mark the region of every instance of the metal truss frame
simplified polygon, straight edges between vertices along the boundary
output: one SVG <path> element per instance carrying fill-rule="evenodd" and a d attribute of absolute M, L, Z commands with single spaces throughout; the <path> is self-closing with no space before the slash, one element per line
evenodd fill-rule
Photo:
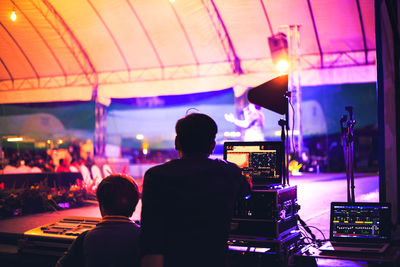
<path fill-rule="evenodd" d="M 142 69 L 127 71 L 92 73 L 96 77 L 95 84 L 104 85 L 123 83 L 130 83 L 151 81 L 174 80 L 194 78 L 225 76 L 230 76 L 233 74 L 230 62 L 215 62 L 206 64 L 173 66 L 161 68 Z M 86 74 L 50 77 L 38 78 L 17 79 L 0 82 L 0 91 L 5 90 L 27 90 L 59 88 L 69 86 L 82 86 L 95 85 L 93 80 L 90 84 L 88 79 L 92 74 L 86 73 Z M 369 65 L 374 65 L 376 55 L 375 50 L 368 50 L 368 58 L 369 62 L 365 64 L 364 50 L 354 51 L 330 53 L 325 53 L 324 60 L 324 69 Z M 243 67 L 242 74 L 257 73 L 274 72 L 271 59 L 267 58 L 258 58 L 260 59 L 245 60 L 240 63 Z M 319 54 L 300 55 L 302 70 L 320 69 L 320 59 Z"/>
<path fill-rule="evenodd" d="M 214 1 L 212 0 L 201 0 L 204 6 L 216 31 L 224 50 L 227 57 L 228 62 L 231 64 L 232 72 L 236 74 L 242 74 L 243 72 L 242 67 L 241 69 L 240 59 L 236 53 L 231 39 L 229 35 L 224 22 L 222 18 Z"/>
<path fill-rule="evenodd" d="M 325 52 L 323 59 L 323 67 L 321 67 L 321 62 L 315 59 L 319 60 L 319 55 L 309 54 L 304 54 L 299 57 L 302 63 L 302 69 L 306 70 L 309 69 L 325 69 L 334 68 L 355 66 L 372 65 L 376 63 L 376 49 L 370 49 L 366 51 L 364 50 L 353 51 L 333 52 L 329 53 Z M 369 56 L 364 56 L 366 52 Z M 366 57 L 368 58 L 368 61 L 365 61 Z"/>
<path fill-rule="evenodd" d="M 69 50 L 79 66 L 88 84 L 93 86 L 97 85 L 97 73 L 94 66 L 85 50 L 77 38 L 61 16 L 55 9 L 52 5 L 48 0 L 30 0 L 31 4 L 37 9 L 46 20 L 53 29 L 59 36 L 65 45 Z M 63 86 L 68 86 L 75 85 L 68 83 L 72 79 L 68 79 L 68 75 L 65 82 Z M 72 81 L 76 81 L 73 78 Z"/>
<path fill-rule="evenodd" d="M 127 83 L 168 80 L 174 80 L 215 76 L 225 76 L 233 74 L 230 63 L 226 62 L 215 62 L 211 63 L 198 65 L 185 65 L 160 68 L 142 69 L 127 71 L 96 73 L 92 73 L 96 78 L 96 84 L 104 84 Z M 45 89 L 58 88 L 68 86 L 75 86 L 94 85 L 94 83 L 88 83 L 89 72 L 87 74 L 50 77 L 38 78 L 17 79 L 0 82 L 0 90 L 24 90 Z M 368 65 L 375 65 L 375 50 L 369 50 L 368 55 L 369 62 L 365 64 L 364 50 L 356 51 L 330 53 L 325 53 L 324 62 L 324 69 Z M 241 63 L 244 68 L 242 74 L 253 73 L 264 73 L 269 70 L 274 71 L 270 58 L 259 58 L 261 59 L 246 60 Z M 302 70 L 320 69 L 319 54 L 300 55 Z"/>

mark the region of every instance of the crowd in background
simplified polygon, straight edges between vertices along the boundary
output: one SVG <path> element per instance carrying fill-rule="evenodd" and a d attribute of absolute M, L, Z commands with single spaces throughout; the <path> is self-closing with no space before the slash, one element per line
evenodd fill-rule
<path fill-rule="evenodd" d="M 163 163 L 169 161 L 169 160 L 178 158 L 178 154 L 177 153 L 174 149 L 156 150 L 150 150 L 147 154 L 143 154 L 143 151 L 136 149 L 123 148 L 121 152 L 122 152 L 122 157 L 128 158 L 131 164 L 144 164 Z"/>
<path fill-rule="evenodd" d="M 80 166 L 84 165 L 90 169 L 93 164 L 93 153 L 92 149 L 88 149 L 76 142 L 71 142 L 68 146 L 54 149 L 36 149 L 32 150 L 26 149 L 24 151 L 20 151 L 13 149 L 8 149 L 6 154 L 3 151 L 4 157 L 0 169 L 2 174 L 21 173 L 30 173 L 53 172 L 79 172 Z"/>

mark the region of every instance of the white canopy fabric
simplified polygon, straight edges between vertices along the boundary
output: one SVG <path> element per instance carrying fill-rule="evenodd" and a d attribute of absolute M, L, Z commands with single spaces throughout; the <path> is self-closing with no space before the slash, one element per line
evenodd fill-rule
<path fill-rule="evenodd" d="M 272 62 L 267 38 L 278 32 L 286 32 L 286 25 L 301 25 L 300 38 L 301 64 L 302 72 L 301 79 L 303 85 L 368 82 L 376 82 L 375 57 L 374 0 L 190 0 L 102 0 L 63 1 L 58 0 L 0 0 L 0 103 L 8 103 L 89 100 L 95 95 L 105 104 L 109 98 L 122 98 L 163 95 L 184 94 L 225 89 L 236 85 L 255 86 L 278 75 Z M 17 16 L 16 22 L 11 21 L 10 16 L 13 9 Z"/>

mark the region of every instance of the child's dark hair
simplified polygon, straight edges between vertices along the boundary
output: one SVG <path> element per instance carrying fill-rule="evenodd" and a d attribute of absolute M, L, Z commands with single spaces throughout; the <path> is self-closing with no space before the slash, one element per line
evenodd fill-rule
<path fill-rule="evenodd" d="M 131 217 L 135 209 L 139 199 L 139 195 L 138 188 L 135 182 L 132 177 L 122 174 L 112 174 L 103 179 L 99 185 L 96 192 L 97 197 L 99 204 L 108 215 L 118 215 L 122 216 Z"/>

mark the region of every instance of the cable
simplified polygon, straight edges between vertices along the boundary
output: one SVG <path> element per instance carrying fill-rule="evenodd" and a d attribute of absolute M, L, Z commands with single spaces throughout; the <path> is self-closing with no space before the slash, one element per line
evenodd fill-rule
<path fill-rule="evenodd" d="M 313 228 L 319 231 L 321 234 L 324 240 L 327 240 L 323 232 L 318 228 L 314 226 L 308 226 L 309 228 Z"/>
<path fill-rule="evenodd" d="M 309 233 L 313 240 L 316 240 L 316 238 L 314 234 L 313 234 L 311 230 L 307 225 L 300 217 L 301 216 L 297 215 L 298 220 L 305 230 Z"/>
<path fill-rule="evenodd" d="M 311 240 L 313 239 L 307 236 L 303 236 L 303 240 L 304 244 L 315 244 L 314 241 L 315 240 Z M 304 239 L 308 239 L 312 241 L 310 242 L 304 242 Z"/>
<path fill-rule="evenodd" d="M 196 113 L 200 111 L 196 108 L 192 107 L 186 110 L 186 115 L 185 113 L 186 116 L 190 114 L 191 113 Z"/>
<path fill-rule="evenodd" d="M 301 234 L 304 238 L 311 239 L 312 241 L 312 238 L 306 234 L 308 233 L 305 232 L 305 230 L 300 230 Z"/>
<path fill-rule="evenodd" d="M 297 225 L 299 226 L 299 230 L 303 236 L 309 237 L 308 236 L 304 229 L 301 225 Z"/>
<path fill-rule="evenodd" d="M 306 242 L 302 241 L 306 244 L 313 244 L 315 243 L 315 239 L 314 241 L 311 236 L 307 233 L 303 226 L 298 223 L 298 228 L 301 234 L 303 239 L 311 240 L 311 242 Z"/>
<path fill-rule="evenodd" d="M 300 224 L 301 225 L 298 224 L 300 232 L 304 238 L 305 239 L 309 239 L 313 241 L 310 243 L 303 242 L 306 244 L 311 244 L 315 246 L 315 247 L 319 247 L 321 246 L 323 242 L 328 241 L 330 240 L 328 238 L 327 240 L 323 232 L 318 228 L 314 226 L 307 226 L 305 222 L 298 216 L 298 221 Z M 315 235 L 312 232 L 310 228 L 313 228 L 320 232 L 321 236 L 322 234 L 323 239 L 316 239 Z M 301 229 L 303 228 L 304 230 Z"/>

